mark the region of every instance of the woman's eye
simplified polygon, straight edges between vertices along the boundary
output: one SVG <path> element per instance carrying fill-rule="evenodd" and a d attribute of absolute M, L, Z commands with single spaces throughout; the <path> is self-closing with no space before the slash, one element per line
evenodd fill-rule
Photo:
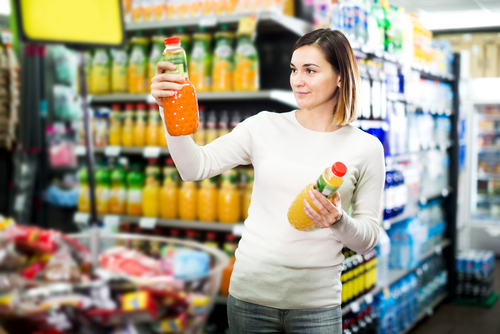
<path fill-rule="evenodd" d="M 292 68 L 291 67 L 291 72 L 294 73 L 296 72 L 296 69 Z"/>
<path fill-rule="evenodd" d="M 315 71 L 311 69 L 308 69 L 306 70 L 308 74 L 316 73 L 315 72 Z"/>

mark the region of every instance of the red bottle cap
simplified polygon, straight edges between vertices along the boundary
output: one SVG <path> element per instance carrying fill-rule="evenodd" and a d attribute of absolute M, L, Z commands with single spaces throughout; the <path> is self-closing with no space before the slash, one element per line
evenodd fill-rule
<path fill-rule="evenodd" d="M 112 104 L 112 110 L 117 110 L 119 111 L 121 107 L 120 104 Z"/>
<path fill-rule="evenodd" d="M 158 105 L 155 103 L 150 103 L 149 106 L 149 110 L 154 110 L 158 111 Z"/>
<path fill-rule="evenodd" d="M 174 162 L 172 158 L 170 157 L 169 157 L 165 159 L 165 163 L 168 165 L 173 166 L 174 164 Z"/>
<path fill-rule="evenodd" d="M 335 162 L 332 166 L 332 168 L 331 169 L 333 174 L 339 177 L 343 177 L 346 173 L 347 171 L 347 167 L 341 162 Z"/>
<path fill-rule="evenodd" d="M 137 110 L 145 110 L 146 108 L 146 104 L 144 103 L 138 103 L 137 106 Z"/>
<path fill-rule="evenodd" d="M 179 44 L 180 42 L 180 38 L 178 37 L 169 37 L 171 38 L 166 38 L 164 41 L 165 45 L 170 44 Z"/>
<path fill-rule="evenodd" d="M 125 105 L 125 109 L 128 110 L 134 110 L 134 107 L 132 103 L 128 103 Z"/>
<path fill-rule="evenodd" d="M 207 232 L 206 235 L 206 239 L 215 239 L 217 238 L 217 234 L 214 232 Z"/>

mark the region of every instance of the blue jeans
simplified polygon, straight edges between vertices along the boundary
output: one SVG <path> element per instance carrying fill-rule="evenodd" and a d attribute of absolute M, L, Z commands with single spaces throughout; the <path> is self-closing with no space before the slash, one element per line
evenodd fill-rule
<path fill-rule="evenodd" d="M 227 302 L 227 308 L 229 328 L 231 334 L 267 333 L 277 334 L 281 333 L 288 334 L 342 334 L 342 321 L 341 306 L 337 306 L 329 308 L 307 309 L 277 309 L 258 305 L 239 300 L 229 294 Z"/>

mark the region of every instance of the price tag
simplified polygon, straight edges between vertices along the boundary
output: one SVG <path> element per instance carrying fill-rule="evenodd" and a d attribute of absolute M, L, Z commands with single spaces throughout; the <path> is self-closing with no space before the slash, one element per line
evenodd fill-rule
<path fill-rule="evenodd" d="M 158 158 L 160 155 L 161 151 L 161 147 L 149 146 L 148 146 L 144 148 L 143 155 L 146 158 Z"/>
<path fill-rule="evenodd" d="M 157 222 L 157 218 L 142 217 L 139 222 L 139 226 L 142 228 L 147 229 L 154 229 L 154 226 L 155 228 Z"/>
<path fill-rule="evenodd" d="M 446 189 L 443 189 L 441 193 L 443 197 L 447 197 L 449 194 L 449 193 L 448 189 L 444 188 Z"/>
<path fill-rule="evenodd" d="M 121 148 L 120 146 L 107 146 L 105 149 L 105 155 L 109 157 L 115 157 L 119 156 Z"/>
<path fill-rule="evenodd" d="M 217 17 L 215 16 L 208 16 L 200 19 L 199 24 L 199 26 L 207 27 L 211 27 L 216 26 L 217 22 Z"/>
<path fill-rule="evenodd" d="M 86 147 L 82 145 L 79 145 L 75 147 L 75 155 L 80 156 L 84 156 L 86 153 Z"/>
<path fill-rule="evenodd" d="M 421 197 L 420 200 L 419 199 L 421 205 L 425 205 L 427 202 L 427 198 L 423 197 Z"/>
<path fill-rule="evenodd" d="M 115 226 L 119 225 L 120 221 L 120 216 L 116 215 L 105 215 L 103 221 L 105 225 Z"/>
<path fill-rule="evenodd" d="M 88 213 L 80 212 L 76 212 L 74 216 L 74 222 L 77 223 L 83 224 L 87 224 L 89 221 L 90 214 Z"/>
<path fill-rule="evenodd" d="M 242 234 L 244 230 L 244 224 L 235 224 L 232 229 L 232 234 L 236 236 L 242 236 Z"/>
<path fill-rule="evenodd" d="M 389 230 L 391 227 L 391 223 L 388 221 L 384 221 L 383 224 L 383 226 L 385 230 Z"/>
<path fill-rule="evenodd" d="M 433 315 L 434 313 L 432 308 L 430 307 L 426 309 L 426 313 L 429 317 Z"/>
<path fill-rule="evenodd" d="M 368 304 L 372 304 L 373 302 L 373 295 L 370 293 L 369 293 L 365 295 L 365 299 L 364 297 L 366 303 Z"/>
<path fill-rule="evenodd" d="M 358 313 L 360 311 L 360 307 L 359 303 L 355 301 L 355 302 L 350 303 L 350 308 L 353 313 Z"/>
<path fill-rule="evenodd" d="M 436 245 L 438 246 L 435 246 L 435 252 L 437 255 L 441 255 L 442 253 L 442 247 L 440 245 Z"/>
<path fill-rule="evenodd" d="M 256 14 L 252 14 L 250 15 L 241 17 L 239 21 L 237 33 L 252 33 L 256 31 L 257 20 L 257 16 Z"/>

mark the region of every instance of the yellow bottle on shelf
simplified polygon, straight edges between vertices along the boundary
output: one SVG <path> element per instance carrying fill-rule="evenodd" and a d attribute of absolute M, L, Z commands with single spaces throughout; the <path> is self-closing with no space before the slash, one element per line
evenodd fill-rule
<path fill-rule="evenodd" d="M 287 216 L 290 224 L 296 229 L 302 231 L 307 231 L 316 226 L 312 220 L 305 214 L 303 200 L 306 199 L 313 208 L 318 211 L 312 203 L 307 193 L 315 188 L 317 190 L 327 198 L 331 199 L 337 190 L 343 183 L 343 178 L 347 171 L 346 166 L 340 162 L 336 162 L 331 167 L 327 167 L 317 180 L 315 184 L 310 184 L 305 187 L 294 200 L 289 208 Z"/>
<path fill-rule="evenodd" d="M 241 217 L 241 196 L 239 191 L 237 187 L 237 175 L 236 170 L 232 169 L 222 173 L 221 178 L 221 186 L 219 190 L 218 197 L 218 218 L 221 223 L 235 223 L 239 221 Z"/>
<path fill-rule="evenodd" d="M 254 170 L 250 168 L 247 168 L 242 174 L 244 177 L 242 191 L 242 219 L 244 220 L 248 218 L 248 210 L 250 206 L 254 180 Z"/>
<path fill-rule="evenodd" d="M 189 76 L 190 80 L 196 88 L 196 92 L 208 92 L 211 88 L 211 73 L 212 75 L 211 66 L 212 58 L 210 50 L 210 46 L 212 37 L 211 34 L 203 32 L 198 32 L 193 35 L 193 47 L 190 58 L 190 61 L 188 65 L 189 69 Z"/>
<path fill-rule="evenodd" d="M 149 91 L 150 87 L 148 72 L 148 59 L 146 51 L 150 41 L 146 38 L 141 36 L 140 31 L 138 36 L 136 36 L 131 39 L 131 49 L 128 67 L 128 83 L 129 93 L 136 94 L 145 93 Z"/>
<path fill-rule="evenodd" d="M 124 93 L 128 91 L 127 69 L 128 63 L 128 57 L 126 49 L 112 49 L 111 52 L 112 57 L 111 74 L 111 93 Z"/>
<path fill-rule="evenodd" d="M 94 53 L 92 61 L 91 74 L 91 84 L 92 90 L 94 94 L 106 94 L 110 92 L 111 80 L 111 58 L 107 49 L 96 49 Z"/>
<path fill-rule="evenodd" d="M 142 200 L 144 180 L 144 176 L 141 170 L 141 165 L 134 162 L 131 166 L 131 171 L 128 173 L 127 178 L 128 189 L 127 190 L 127 214 L 134 216 L 142 216 Z"/>
<path fill-rule="evenodd" d="M 159 29 L 156 35 L 152 36 L 151 41 L 151 49 L 149 54 L 148 65 L 148 77 L 149 83 L 151 83 L 151 79 L 155 76 L 156 72 L 157 63 L 162 60 L 163 55 L 162 55 L 164 48 L 164 40 L 166 37 L 164 29 Z"/>
<path fill-rule="evenodd" d="M 146 144 L 149 146 L 161 146 L 160 136 L 164 134 L 163 133 L 162 123 L 158 110 L 156 102 L 149 104 L 147 129 L 146 140 Z"/>
<path fill-rule="evenodd" d="M 87 170 L 85 169 L 81 169 L 78 176 L 79 180 L 79 186 L 78 207 L 78 211 L 83 212 L 90 212 L 89 188 L 88 183 L 88 177 Z"/>
<path fill-rule="evenodd" d="M 161 217 L 165 219 L 178 219 L 179 193 L 178 181 L 179 179 L 177 170 L 172 159 L 173 158 L 168 157 L 165 162 L 165 166 L 163 168 L 163 183 L 162 187 L 160 191 L 160 205 L 159 203 Z"/>
<path fill-rule="evenodd" d="M 107 167 L 108 166 L 101 165 L 95 173 L 96 177 L 96 207 L 97 213 L 102 214 L 109 213 L 110 195 L 111 191 L 110 176 L 110 172 Z"/>
<path fill-rule="evenodd" d="M 215 34 L 215 44 L 212 71 L 212 91 L 217 92 L 225 92 L 233 90 L 233 71 L 234 67 L 233 58 L 233 47 L 234 35 L 232 32 L 226 31 L 228 27 L 227 23 L 220 26 L 222 30 Z"/>
<path fill-rule="evenodd" d="M 111 174 L 111 183 L 110 206 L 110 213 L 115 214 L 125 214 L 126 210 L 126 197 L 127 193 L 126 186 L 126 178 L 127 174 L 125 168 L 127 164 L 121 160 L 127 158 L 120 158 L 121 162 L 115 166 Z"/>
<path fill-rule="evenodd" d="M 148 165 L 146 168 L 146 175 L 145 186 L 143 190 L 142 207 L 143 215 L 147 217 L 158 217 L 159 213 L 159 207 L 160 189 L 159 178 L 160 170 L 158 164 L 158 160 L 154 158 L 148 159 Z"/>
<path fill-rule="evenodd" d="M 237 46 L 235 54 L 235 63 L 234 78 L 233 82 L 235 91 L 257 91 L 260 87 L 260 81 L 259 72 L 260 70 L 258 53 L 253 40 L 253 33 L 239 33 L 237 37 Z"/>
<path fill-rule="evenodd" d="M 134 129 L 135 117 L 134 106 L 130 103 L 125 104 L 125 113 L 123 118 L 123 122 L 121 134 L 121 145 L 128 147 L 133 146 L 134 142 Z"/>
<path fill-rule="evenodd" d="M 187 182 L 182 182 L 181 188 L 179 194 L 179 213 L 180 219 L 185 220 L 195 220 L 197 217 L 197 207 L 198 191 L 197 184 L 191 180 Z"/>
<path fill-rule="evenodd" d="M 215 222 L 217 219 L 217 201 L 218 197 L 217 182 L 217 177 L 213 177 L 208 179 L 204 179 L 201 183 L 200 188 L 198 192 L 198 219 L 203 222 Z"/>
<path fill-rule="evenodd" d="M 122 145 L 122 115 L 121 108 L 119 104 L 113 104 L 111 113 L 110 118 L 110 126 L 108 132 L 108 141 L 111 146 L 118 146 Z"/>
<path fill-rule="evenodd" d="M 138 146 L 140 147 L 145 146 L 146 140 L 146 132 L 147 128 L 148 116 L 146 112 L 146 105 L 143 103 L 138 103 L 136 107 L 136 118 L 135 118 L 133 142 L 134 146 Z"/>

